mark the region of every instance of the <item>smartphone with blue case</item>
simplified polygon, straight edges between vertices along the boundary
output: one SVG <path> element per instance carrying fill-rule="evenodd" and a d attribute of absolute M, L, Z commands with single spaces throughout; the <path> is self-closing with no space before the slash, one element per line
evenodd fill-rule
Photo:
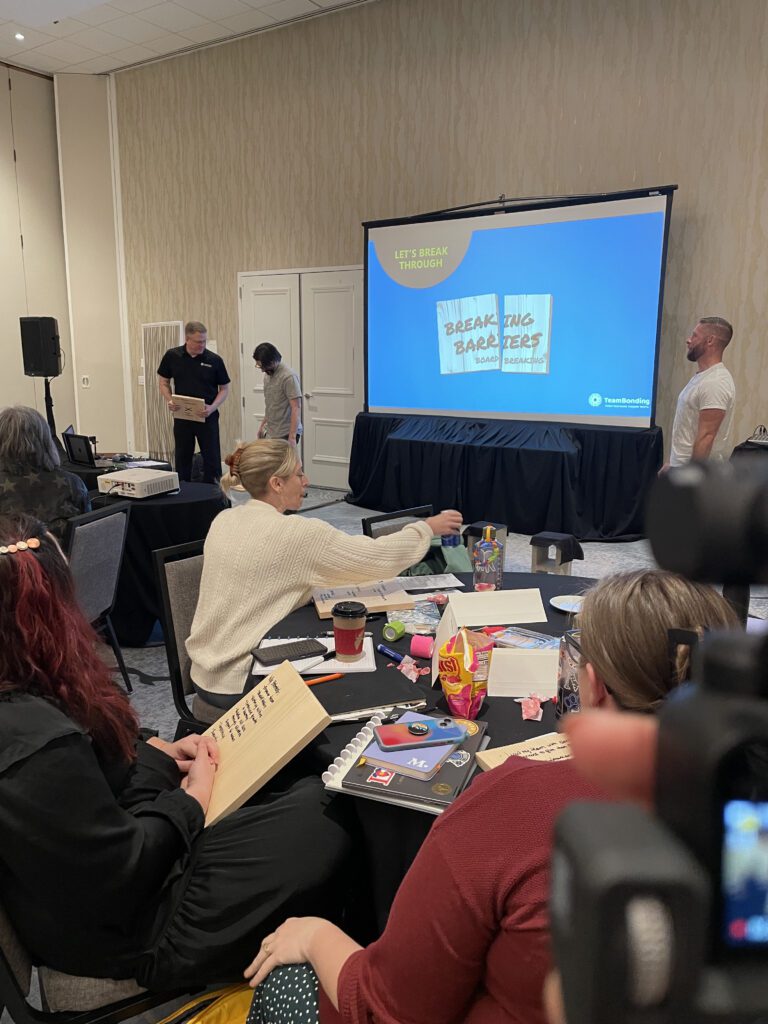
<path fill-rule="evenodd" d="M 391 751 L 450 743 L 461 743 L 466 737 L 467 731 L 465 726 L 450 718 L 437 719 L 428 717 L 405 723 L 399 722 L 393 724 L 376 726 L 373 730 L 374 737 L 379 748 L 384 751 Z"/>

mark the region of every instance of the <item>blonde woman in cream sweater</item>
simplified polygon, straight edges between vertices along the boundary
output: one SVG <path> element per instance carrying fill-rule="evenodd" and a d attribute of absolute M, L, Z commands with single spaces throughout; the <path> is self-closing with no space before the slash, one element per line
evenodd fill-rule
<path fill-rule="evenodd" d="M 240 482 L 251 496 L 251 500 L 221 513 L 214 521 L 206 539 L 200 592 L 192 629 L 186 644 L 191 660 L 191 677 L 200 696 L 220 707 L 230 707 L 241 696 L 251 661 L 250 652 L 271 628 L 293 610 L 308 602 L 314 587 L 369 582 L 394 576 L 423 558 L 434 535 L 457 534 L 463 521 L 459 512 L 450 510 L 404 527 L 399 532 L 375 539 L 347 534 L 318 519 L 283 515 L 288 510 L 298 511 L 308 482 L 295 448 L 285 440 L 259 440 L 243 445 L 225 460 L 231 469 L 221 481 L 225 490 Z"/>

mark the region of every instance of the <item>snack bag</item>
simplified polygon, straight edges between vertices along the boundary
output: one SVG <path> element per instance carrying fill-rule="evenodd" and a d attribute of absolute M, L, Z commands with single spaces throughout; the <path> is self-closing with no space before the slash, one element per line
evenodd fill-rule
<path fill-rule="evenodd" d="M 439 679 L 451 713 L 470 720 L 476 718 L 487 691 L 487 681 L 493 640 L 486 635 L 463 628 L 440 648 L 438 665 Z"/>

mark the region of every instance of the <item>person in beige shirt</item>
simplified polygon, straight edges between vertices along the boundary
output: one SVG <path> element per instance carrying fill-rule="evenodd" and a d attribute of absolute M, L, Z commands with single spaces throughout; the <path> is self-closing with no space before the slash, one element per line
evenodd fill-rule
<path fill-rule="evenodd" d="M 398 532 L 374 539 L 361 535 L 349 535 L 318 519 L 283 513 L 300 509 L 307 483 L 297 451 L 288 441 L 280 439 L 250 441 L 225 459 L 231 470 L 221 479 L 224 490 L 242 482 L 251 500 L 218 514 L 205 540 L 203 569 L 198 602 L 186 648 L 191 660 L 191 677 L 199 695 L 216 706 L 229 707 L 239 699 L 247 679 L 253 649 L 274 625 L 295 609 L 308 602 L 315 587 L 372 582 L 394 576 L 422 559 L 434 536 L 457 534 L 462 524 L 461 514 L 453 509 L 405 526 Z"/>
<path fill-rule="evenodd" d="M 257 370 L 264 372 L 264 384 L 265 414 L 259 427 L 258 436 L 271 438 L 288 440 L 291 444 L 296 445 L 302 433 L 301 412 L 301 386 L 297 372 L 283 364 L 281 355 L 275 346 L 268 342 L 262 342 L 255 348 L 253 356 Z"/>

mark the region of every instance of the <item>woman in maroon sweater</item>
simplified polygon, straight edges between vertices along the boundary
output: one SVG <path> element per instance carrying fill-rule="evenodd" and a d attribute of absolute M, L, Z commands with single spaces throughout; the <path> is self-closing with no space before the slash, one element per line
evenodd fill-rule
<path fill-rule="evenodd" d="M 397 894 L 384 935 L 364 950 L 331 923 L 317 918 L 290 918 L 266 939 L 246 974 L 257 988 L 248 1024 L 316 1023 L 379 1024 L 532 1024 L 545 1021 L 540 997 L 549 962 L 547 899 L 552 828 L 559 813 L 572 800 L 597 798 L 601 793 L 577 774 L 570 762 L 544 763 L 513 758 L 482 776 L 436 821 Z M 687 678 L 690 647 L 670 646 L 669 629 L 696 631 L 712 627 L 732 627 L 737 623 L 729 606 L 715 591 L 665 572 L 647 570 L 606 578 L 587 594 L 580 617 L 580 699 L 583 707 L 652 711 L 675 685 Z"/>

